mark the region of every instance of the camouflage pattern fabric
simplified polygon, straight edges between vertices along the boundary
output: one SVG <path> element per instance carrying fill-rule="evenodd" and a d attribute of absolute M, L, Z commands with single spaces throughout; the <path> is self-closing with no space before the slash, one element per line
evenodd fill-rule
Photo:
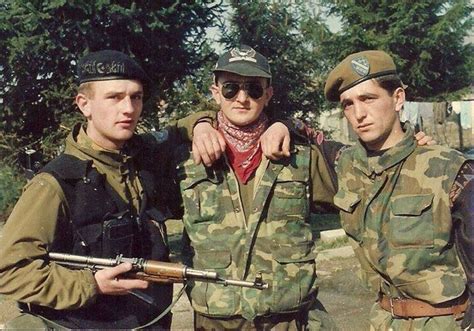
<path fill-rule="evenodd" d="M 222 276 L 253 281 L 258 272 L 262 274 L 263 280 L 269 284 L 269 288 L 264 290 L 250 289 L 199 282 L 190 285 L 190 296 L 193 308 L 200 314 L 222 317 L 240 315 L 250 321 L 256 317 L 272 313 L 297 311 L 314 302 L 316 287 L 315 248 L 309 223 L 310 177 L 310 160 L 312 151 L 310 147 L 297 145 L 289 160 L 268 163 L 262 177 L 255 179 L 254 197 L 248 219 L 244 217 L 237 179 L 226 162 L 221 162 L 211 168 L 206 168 L 202 165 L 196 166 L 192 160 L 187 146 L 179 152 L 182 161 L 178 167 L 178 173 L 185 211 L 183 222 L 194 252 L 193 267 L 216 271 Z"/>
<path fill-rule="evenodd" d="M 406 127 L 404 139 L 398 144 L 379 156 L 368 157 L 365 149 L 360 143 L 344 151 L 340 157 L 337 170 L 338 174 L 339 190 L 334 198 L 335 203 L 341 210 L 341 219 L 343 226 L 351 241 L 362 268 L 362 277 L 366 284 L 376 292 L 381 291 L 388 296 L 414 298 L 434 304 L 444 302 L 460 296 L 465 290 L 466 279 L 453 243 L 453 226 L 450 209 L 449 193 L 458 172 L 465 160 L 461 154 L 456 151 L 439 146 L 427 146 L 417 147 L 411 129 Z"/>
<path fill-rule="evenodd" d="M 373 306 L 370 312 L 370 330 L 373 331 L 399 330 L 408 331 L 444 331 L 451 330 L 449 331 L 461 330 L 459 326 L 461 319 L 457 320 L 453 315 L 410 319 L 394 318 L 391 313 L 381 308 L 377 302 Z"/>

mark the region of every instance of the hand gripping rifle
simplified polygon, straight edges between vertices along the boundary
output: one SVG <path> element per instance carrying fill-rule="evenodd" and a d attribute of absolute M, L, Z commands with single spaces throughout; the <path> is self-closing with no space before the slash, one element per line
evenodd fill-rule
<path fill-rule="evenodd" d="M 262 281 L 262 274 L 258 274 L 253 282 L 240 280 L 226 279 L 219 276 L 217 272 L 193 269 L 181 264 L 175 263 L 157 261 L 140 258 L 126 258 L 121 255 L 116 256 L 116 258 L 97 258 L 93 257 L 51 252 L 47 255 L 49 255 L 50 260 L 64 266 L 79 269 L 87 268 L 93 270 L 99 270 L 114 267 L 122 263 L 127 262 L 132 263 L 132 271 L 126 274 L 126 277 L 134 278 L 161 283 L 182 283 L 190 280 L 215 283 L 227 286 L 229 285 L 259 289 L 264 289 L 268 288 L 268 284 Z"/>

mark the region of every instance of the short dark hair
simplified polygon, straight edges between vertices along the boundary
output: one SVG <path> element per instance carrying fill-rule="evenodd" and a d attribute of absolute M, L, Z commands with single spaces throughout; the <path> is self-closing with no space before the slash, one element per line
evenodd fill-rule
<path fill-rule="evenodd" d="M 400 78 L 397 74 L 389 74 L 391 75 L 386 75 L 374 78 L 378 85 L 384 89 L 391 95 L 399 88 L 404 88 L 404 84 Z"/>

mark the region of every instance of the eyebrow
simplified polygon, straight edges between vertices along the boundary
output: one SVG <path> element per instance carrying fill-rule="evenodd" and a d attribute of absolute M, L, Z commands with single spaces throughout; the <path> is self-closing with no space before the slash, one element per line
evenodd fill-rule
<path fill-rule="evenodd" d="M 343 101 L 342 99 L 341 104 L 347 100 L 357 99 L 369 97 L 376 97 L 379 95 L 375 93 L 365 92 L 364 92 L 352 98 L 343 98 Z"/>
<path fill-rule="evenodd" d="M 127 93 L 123 90 L 112 90 L 105 92 L 104 95 L 107 96 L 121 94 L 125 94 Z M 136 91 L 131 93 L 131 95 L 136 95 L 138 94 L 143 95 L 144 93 L 143 91 L 139 90 Z"/>

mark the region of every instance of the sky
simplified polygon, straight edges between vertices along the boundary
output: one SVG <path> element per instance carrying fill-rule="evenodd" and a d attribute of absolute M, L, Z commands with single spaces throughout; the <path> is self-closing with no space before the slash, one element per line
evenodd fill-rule
<path fill-rule="evenodd" d="M 213 41 L 212 45 L 216 53 L 222 53 L 224 50 L 223 46 L 218 43 L 219 35 L 220 37 L 220 32 L 218 28 L 214 27 L 212 28 L 208 28 L 207 31 L 207 36 L 210 41 Z M 324 18 L 331 32 L 338 32 L 341 28 L 341 22 L 337 17 L 333 16 L 328 16 Z M 224 13 L 225 16 L 229 16 L 229 11 L 228 11 Z"/>

